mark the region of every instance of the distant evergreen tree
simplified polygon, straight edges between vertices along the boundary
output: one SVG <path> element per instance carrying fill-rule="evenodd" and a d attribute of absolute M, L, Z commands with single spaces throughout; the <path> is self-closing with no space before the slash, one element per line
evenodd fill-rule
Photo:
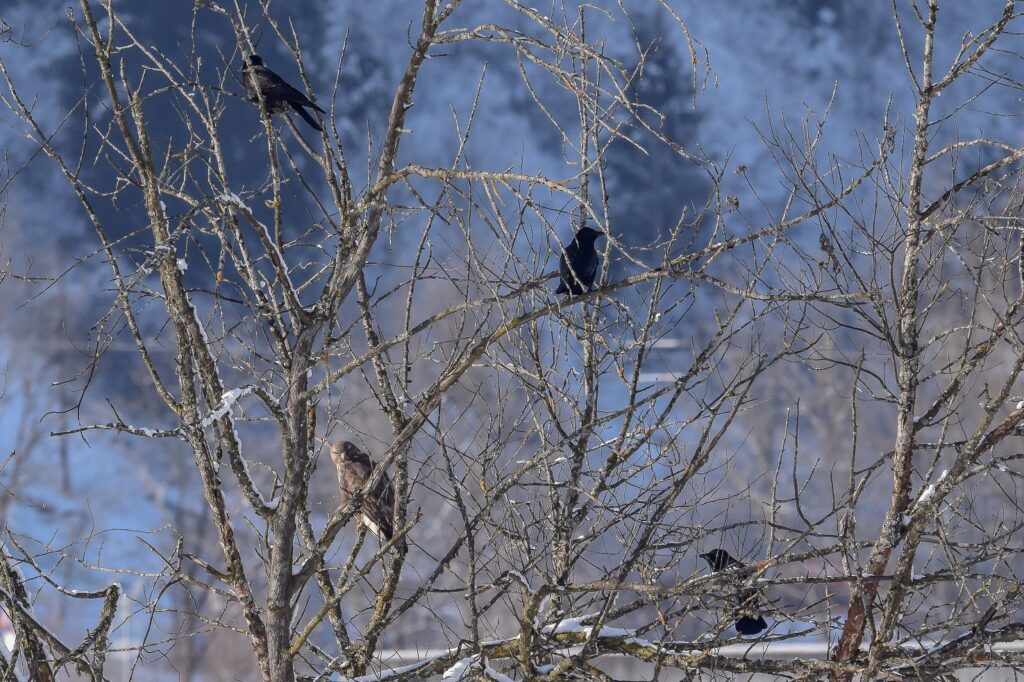
<path fill-rule="evenodd" d="M 607 174 L 615 238 L 630 246 L 644 246 L 659 241 L 678 220 L 682 207 L 688 204 L 702 205 L 710 189 L 710 183 L 697 165 L 655 140 L 652 133 L 635 126 L 624 133 L 634 142 L 645 150 L 646 154 L 628 141 L 615 142 L 608 155 Z M 681 38 L 677 27 L 667 21 L 663 11 L 646 11 L 634 15 L 637 44 L 650 49 L 644 68 L 631 93 L 635 100 L 665 114 L 664 119 L 650 115 L 644 119 L 651 128 L 685 148 L 692 148 L 696 142 L 700 115 L 694 108 L 691 81 L 692 67 Z"/>

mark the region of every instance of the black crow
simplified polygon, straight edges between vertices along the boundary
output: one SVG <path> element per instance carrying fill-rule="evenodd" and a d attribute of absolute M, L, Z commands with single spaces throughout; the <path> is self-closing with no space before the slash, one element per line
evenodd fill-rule
<path fill-rule="evenodd" d="M 715 549 L 698 556 L 706 560 L 713 572 L 717 572 L 732 567 L 743 567 L 744 565 L 723 549 Z M 743 635 L 756 635 L 767 628 L 767 623 L 762 616 L 754 611 L 754 617 L 743 615 L 735 623 L 736 631 Z M 756 609 L 756 591 L 752 589 L 746 589 L 739 592 L 740 607 L 744 609 Z"/>
<path fill-rule="evenodd" d="M 571 243 L 563 248 L 560 260 L 560 283 L 555 293 L 559 294 L 567 293 L 571 296 L 581 294 L 590 289 L 594 282 L 598 269 L 598 257 L 595 247 L 595 241 L 606 233 L 587 227 L 582 227 L 575 235 Z"/>
<path fill-rule="evenodd" d="M 354 494 L 363 489 L 373 474 L 375 463 L 354 444 L 348 441 L 332 444 L 330 454 L 337 468 L 342 506 L 347 505 Z M 394 509 L 395 493 L 390 479 L 385 472 L 372 490 L 368 491 L 362 505 L 361 518 L 371 531 L 383 541 L 388 541 L 392 538 L 394 529 Z"/>
<path fill-rule="evenodd" d="M 322 132 L 322 128 L 317 121 L 304 107 L 310 107 L 322 113 L 327 114 L 301 92 L 287 83 L 278 75 L 264 65 L 260 55 L 253 54 L 246 58 L 242 67 L 244 87 L 248 101 L 259 103 L 261 93 L 264 107 L 269 114 L 279 114 L 292 110 L 299 114 L 310 126 Z"/>

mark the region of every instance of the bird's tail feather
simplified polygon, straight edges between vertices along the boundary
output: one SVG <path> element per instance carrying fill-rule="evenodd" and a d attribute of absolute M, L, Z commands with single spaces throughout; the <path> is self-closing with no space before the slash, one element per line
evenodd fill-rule
<path fill-rule="evenodd" d="M 323 129 L 314 117 L 300 105 L 292 103 L 293 108 L 308 124 L 319 132 L 323 132 Z M 323 111 L 316 107 L 318 111 Z"/>

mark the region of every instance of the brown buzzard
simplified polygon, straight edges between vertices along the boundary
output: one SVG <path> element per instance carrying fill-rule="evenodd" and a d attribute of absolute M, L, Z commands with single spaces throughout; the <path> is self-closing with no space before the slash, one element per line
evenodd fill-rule
<path fill-rule="evenodd" d="M 355 493 L 362 491 L 373 474 L 375 463 L 354 444 L 348 441 L 332 444 L 330 453 L 337 469 L 340 490 L 341 506 L 347 505 Z M 362 519 L 369 529 L 383 541 L 388 541 L 393 537 L 394 525 L 393 519 L 395 495 L 390 478 L 384 473 L 372 490 L 367 492 L 362 505 L 361 514 Z"/>

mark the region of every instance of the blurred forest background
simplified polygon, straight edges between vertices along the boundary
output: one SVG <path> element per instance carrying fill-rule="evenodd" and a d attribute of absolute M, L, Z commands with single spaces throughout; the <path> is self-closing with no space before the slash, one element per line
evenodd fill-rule
<path fill-rule="evenodd" d="M 52 438 L 49 434 L 116 418 L 155 429 L 170 427 L 131 340 L 110 323 L 111 273 L 69 187 L 6 111 L 0 113 L 0 262 L 10 275 L 0 287 L 0 518 L 64 585 L 103 588 L 114 568 L 125 593 L 111 641 L 129 647 L 143 636 L 147 621 L 120 621 L 154 597 L 145 573 L 163 569 L 148 545 L 170 552 L 180 533 L 212 555 L 218 546 L 192 457 L 179 441 L 97 433 Z M 636 97 L 666 115 L 663 134 L 726 168 L 719 191 L 734 203 L 725 220 L 755 227 L 781 214 L 792 196 L 764 133 L 783 123 L 821 138 L 827 154 L 854 160 L 883 133 L 882 119 L 906 122 L 914 106 L 888 3 L 832 0 L 740 0 L 724 2 L 667 1 L 705 48 L 712 70 L 695 75 L 685 37 L 667 9 L 656 2 L 629 3 L 633 22 L 602 22 L 604 49 L 628 62 L 640 43 L 651 49 Z M 833 509 L 833 482 L 846 483 L 852 448 L 871 457 L 891 449 L 896 432 L 888 404 L 863 404 L 857 441 L 851 439 L 852 370 L 827 362 L 828 355 L 859 356 L 864 344 L 837 322 L 808 360 L 775 363 L 756 384 L 748 406 L 720 445 L 704 482 L 708 501 L 690 513 L 690 524 L 727 529 L 705 540 L 701 552 L 718 545 L 748 559 L 765 556 L 763 519 L 781 466 L 787 486 L 808 487 L 799 516 L 818 517 Z M 485 67 L 474 137 L 464 152 L 469 166 L 567 177 L 576 172 L 561 140 L 531 101 L 513 61 L 489 54 L 487 45 L 459 45 L 423 66 L 429 85 L 417 91 L 400 162 L 443 167 L 459 142 L 450 110 L 466 111 Z M 347 45 L 334 110 L 357 188 L 366 181 L 367 150 L 375 148 L 408 56 L 409 27 L 418 21 L 418 2 L 295 0 L 273 4 L 273 14 L 301 37 L 305 67 L 322 106 L 328 107 L 342 44 Z M 638 259 L 678 221 L 681 205 L 698 211 L 716 187 L 703 168 L 631 131 L 650 154 L 624 142 L 614 144 L 605 160 L 610 206 L 618 240 Z M 4 0 L 0 10 L 5 36 L 0 53 L 40 119 L 55 128 L 83 93 L 77 44 L 64 18 L 65 4 L 48 0 Z M 195 632 L 164 654 L 156 643 L 144 656 L 149 664 L 186 680 L 244 678 L 252 653 L 244 637 L 166 618 L 161 626 Z M 983 136 L 1022 146 L 1021 106 L 1021 91 L 996 85 L 958 112 L 957 129 L 936 135 Z M 191 2 L 115 2 L 139 37 L 172 57 L 191 39 Z M 221 133 L 239 187 L 255 187 L 265 180 L 266 168 L 251 161 L 263 126 L 253 107 L 240 98 L 229 103 Z M 653 383 L 678 367 L 693 338 L 706 335 L 699 311 L 713 309 L 722 293 L 705 287 L 682 324 L 658 344 L 645 369 Z M 388 422 L 371 396 L 349 386 L 339 418 L 360 441 L 380 451 L 391 438 Z M 981 0 L 943 5 L 948 41 L 937 46 L 940 63 L 952 59 L 964 31 L 984 29 L 1002 11 L 1001 1 Z M 379 239 L 370 260 L 369 279 L 381 290 L 409 266 L 420 234 L 400 229 Z M 42 587 L 36 598 L 35 611 L 75 641 L 96 615 Z M 459 636 L 411 614 L 387 631 L 384 647 L 446 647 Z M 230 26 L 207 17 L 197 49 L 209 71 L 240 66 Z M 413 503 L 424 512 L 414 538 L 421 548 L 450 532 L 454 508 L 424 496 Z M 884 475 L 867 486 L 858 514 L 858 530 L 870 536 L 888 504 L 892 486 Z M 320 464 L 311 483 L 312 512 L 321 519 L 338 507 L 334 468 Z M 574 205 L 550 206 L 555 233 L 537 238 L 554 268 L 558 242 L 570 238 Z M 494 3 L 466 3 L 459 11 L 461 24 L 521 21 L 521 15 Z M 259 47 L 267 63 L 292 82 L 299 82 L 293 61 L 267 30 Z M 146 112 L 160 146 L 185 133 L 175 110 Z M 209 594 L 170 589 L 167 610 L 216 611 L 217 605 L 188 603 Z M 807 225 L 793 239 L 826 262 L 819 230 Z M 999 514 L 1000 496 L 978 494 L 970 503 L 979 518 Z M 953 304 L 934 310 L 929 325 L 953 327 L 964 311 Z M 787 340 L 782 318 L 759 327 L 765 347 Z M 272 459 L 277 443 L 249 438 L 247 458 Z M 774 593 L 779 607 L 805 599 L 806 585 Z M 89 88 L 93 119 L 105 116 L 102 88 Z M 465 246 L 456 238 L 431 245 L 438 259 Z M 630 273 L 631 261 L 612 254 L 610 279 Z M 67 147 L 82 134 L 74 118 L 58 132 Z M 987 151 L 971 151 L 962 162 L 971 168 L 988 163 Z M 86 169 L 98 187 L 108 183 L 102 162 Z M 232 490 L 232 513 L 245 514 L 242 497 Z M 642 294 L 626 292 L 618 298 L 627 309 Z M 120 206 L 101 207 L 114 225 Z M 702 568 L 691 554 L 682 574 Z M 790 508 L 782 517 L 799 526 L 798 511 Z M 121 224 L 122 237 L 145 225 Z M 158 353 L 161 329 L 149 329 Z M 957 263 L 949 263 L 949 279 L 955 282 Z M 171 217 L 183 209 L 168 202 Z"/>

